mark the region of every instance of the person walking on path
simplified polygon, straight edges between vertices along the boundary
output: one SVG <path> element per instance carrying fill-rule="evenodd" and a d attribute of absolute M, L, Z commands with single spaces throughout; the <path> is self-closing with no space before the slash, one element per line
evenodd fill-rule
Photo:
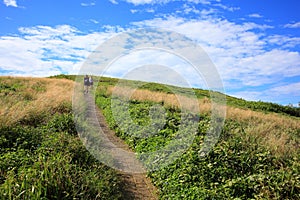
<path fill-rule="evenodd" d="M 93 89 L 93 79 L 91 75 L 89 78 L 89 84 L 91 89 Z"/>
<path fill-rule="evenodd" d="M 84 78 L 84 92 L 86 95 L 89 91 L 89 86 L 90 84 L 88 75 L 87 74 Z"/>

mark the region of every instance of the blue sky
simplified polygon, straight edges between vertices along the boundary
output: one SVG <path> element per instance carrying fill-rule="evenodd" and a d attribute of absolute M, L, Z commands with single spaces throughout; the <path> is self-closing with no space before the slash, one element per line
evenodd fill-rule
<path fill-rule="evenodd" d="M 89 54 L 102 43 L 122 32 L 139 28 L 150 27 L 166 29 L 185 35 L 203 48 L 216 67 L 223 81 L 224 87 L 227 94 L 250 100 L 259 100 L 284 104 L 292 103 L 296 106 L 300 100 L 300 15 L 299 11 L 300 1 L 296 0 L 183 0 L 103 0 L 99 1 L 81 0 L 68 1 L 64 0 L 1 0 L 0 5 L 0 75 L 33 76 L 46 76 L 63 73 L 70 74 L 76 74 Z"/>

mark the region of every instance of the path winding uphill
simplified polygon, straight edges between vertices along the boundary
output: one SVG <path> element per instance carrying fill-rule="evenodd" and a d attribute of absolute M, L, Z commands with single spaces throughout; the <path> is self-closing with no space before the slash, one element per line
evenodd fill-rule
<path fill-rule="evenodd" d="M 92 95 L 86 93 L 85 98 L 88 106 L 87 119 L 89 121 L 92 123 L 100 124 L 101 129 L 107 138 L 111 143 L 115 145 L 114 148 L 118 148 L 131 153 L 126 155 L 128 156 L 124 156 L 124 154 L 118 154 L 116 150 L 109 153 L 114 154 L 113 157 L 120 161 L 120 168 L 128 169 L 133 168 L 139 169 L 143 168 L 141 163 L 135 158 L 134 153 L 127 145 L 125 142 L 115 135 L 115 133 L 111 130 L 110 130 L 105 118 L 99 109 L 95 104 Z M 154 200 L 158 199 L 157 190 L 153 185 L 150 180 L 146 175 L 146 173 L 131 173 L 126 170 L 119 170 L 119 174 L 121 179 L 123 183 L 122 188 L 123 196 L 124 200 L 141 200 L 139 199 L 148 200 Z M 126 165 L 122 167 L 121 165 Z"/>

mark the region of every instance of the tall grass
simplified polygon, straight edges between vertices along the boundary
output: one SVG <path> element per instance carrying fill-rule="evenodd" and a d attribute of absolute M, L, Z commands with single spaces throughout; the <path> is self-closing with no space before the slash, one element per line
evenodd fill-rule
<path fill-rule="evenodd" d="M 72 94 L 73 82 L 69 80 L 64 80 L 41 78 L 29 78 L 7 77 L 0 77 L 1 86 L 0 107 L 0 126 L 9 126 L 18 123 L 25 124 L 29 123 L 30 124 L 39 123 L 43 121 L 47 115 L 55 114 L 53 113 L 58 112 L 63 112 L 70 108 Z"/>
<path fill-rule="evenodd" d="M 73 119 L 71 101 L 74 82 L 69 80 L 40 78 L 30 78 L 0 77 L 0 191 L 0 199 L 31 199 L 35 200 L 46 199 L 120 199 L 122 196 L 120 190 L 120 181 L 116 172 L 96 160 L 86 149 L 79 138 L 76 131 Z"/>
<path fill-rule="evenodd" d="M 289 156 L 298 153 L 300 132 L 300 119 L 295 117 L 290 117 L 285 115 L 274 113 L 267 113 L 234 107 L 232 106 L 226 106 L 226 116 L 227 120 L 232 120 L 238 122 L 240 126 L 239 130 L 232 130 L 232 133 L 244 131 L 247 138 L 250 135 L 257 138 L 257 142 L 267 146 L 274 155 L 281 156 Z M 203 114 L 210 114 L 212 107 L 211 99 L 206 98 L 198 99 L 194 99 L 184 96 L 153 91 L 141 89 L 134 89 L 127 87 L 111 87 L 106 88 L 106 95 L 114 95 L 122 97 L 127 97 L 131 94 L 130 98 L 139 101 L 150 101 L 159 103 L 169 107 L 178 108 L 182 106 L 186 109 L 193 111 L 198 110 Z M 100 85 L 99 91 L 104 90 Z"/>

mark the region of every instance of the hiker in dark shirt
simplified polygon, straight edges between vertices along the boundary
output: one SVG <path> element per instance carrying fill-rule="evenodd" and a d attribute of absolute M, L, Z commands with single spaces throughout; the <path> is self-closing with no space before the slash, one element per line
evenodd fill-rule
<path fill-rule="evenodd" d="M 90 84 L 88 75 L 87 74 L 84 78 L 84 92 L 85 94 L 88 93 L 89 89 L 89 86 Z"/>

